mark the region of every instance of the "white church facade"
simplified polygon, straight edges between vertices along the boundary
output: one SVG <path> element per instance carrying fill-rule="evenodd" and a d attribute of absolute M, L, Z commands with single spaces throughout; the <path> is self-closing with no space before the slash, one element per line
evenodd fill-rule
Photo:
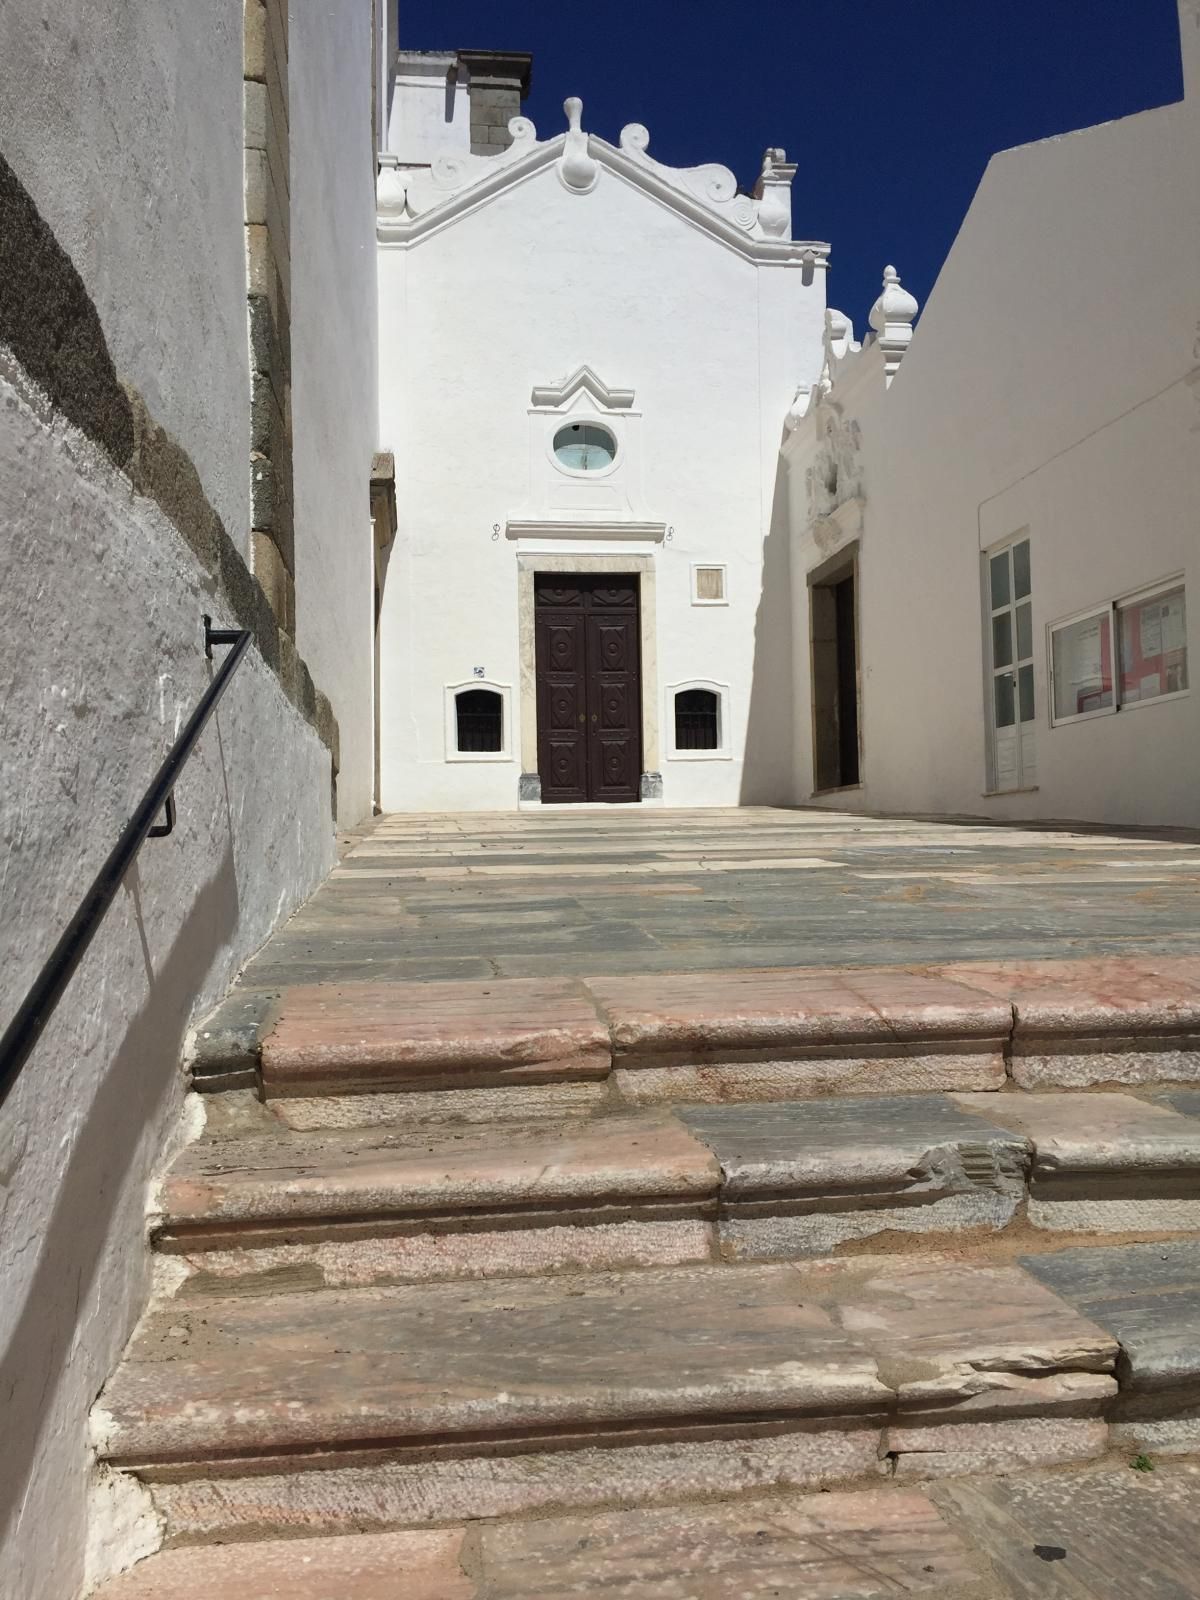
<path fill-rule="evenodd" d="M 792 172 L 782 150 L 768 151 L 754 194 L 739 193 L 733 174 L 719 164 L 679 170 L 655 162 L 647 129 L 632 123 L 613 144 L 584 130 L 579 101 L 567 101 L 564 130 L 542 139 L 524 117 L 510 120 L 511 144 L 490 154 L 471 154 L 467 114 L 444 118 L 442 153 L 428 149 L 428 123 L 442 115 L 456 57 L 402 57 L 392 113 L 393 147 L 379 178 L 381 429 L 406 481 L 403 523 L 389 559 L 379 625 L 382 809 L 489 809 L 576 802 L 718 805 L 785 800 L 791 779 L 786 507 L 779 494 L 781 425 L 800 375 L 815 383 L 822 361 L 827 245 L 792 235 Z"/>
<path fill-rule="evenodd" d="M 529 57 L 399 52 L 378 185 L 380 430 L 403 485 L 398 535 L 381 557 L 377 631 L 378 803 L 383 811 L 502 809 L 563 804 L 829 804 L 874 810 L 1141 823 L 1200 823 L 1200 705 L 1188 676 L 1200 602 L 1188 603 L 1200 541 L 1200 450 L 1196 446 L 1197 104 L 1185 7 L 1189 94 L 1180 104 L 1003 154 L 993 161 L 923 315 L 890 266 L 861 344 L 847 315 L 826 308 L 830 249 L 792 221 L 792 162 L 770 149 L 750 193 L 720 164 L 678 169 L 656 162 L 646 128 L 629 123 L 614 143 L 586 130 L 579 101 L 565 102 L 565 128 L 543 138 L 519 112 Z"/>

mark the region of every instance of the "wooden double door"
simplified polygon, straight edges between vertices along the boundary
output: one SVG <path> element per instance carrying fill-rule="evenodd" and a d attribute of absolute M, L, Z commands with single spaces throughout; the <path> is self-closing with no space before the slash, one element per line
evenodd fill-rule
<path fill-rule="evenodd" d="M 537 693 L 538 765 L 542 798 L 546 802 L 639 801 L 642 764 L 639 589 L 638 575 L 582 574 L 535 575 L 535 637 Z"/>

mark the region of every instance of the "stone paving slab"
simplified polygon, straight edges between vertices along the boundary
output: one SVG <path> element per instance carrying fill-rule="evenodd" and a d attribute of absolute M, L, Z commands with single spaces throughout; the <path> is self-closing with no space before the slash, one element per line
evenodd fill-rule
<path fill-rule="evenodd" d="M 987 1555 L 1001 1582 L 1003 1594 L 1021 1600 L 1194 1600 L 1200 1589 L 1200 1482 L 1194 1477 L 1128 1471 L 1008 1477 L 937 1485 L 930 1496 L 960 1534 Z"/>
<path fill-rule="evenodd" d="M 726 970 L 743 966 L 884 965 L 1127 955 L 1200 956 L 1200 842 L 1194 834 L 1107 832 L 1098 828 L 1000 827 L 786 810 L 667 811 L 625 807 L 619 812 L 386 818 L 345 856 L 340 870 L 247 967 L 244 982 L 253 989 L 320 980 L 444 979 Z M 782 860 L 804 863 L 799 869 L 779 870 Z"/>
<path fill-rule="evenodd" d="M 600 1592 L 625 1600 L 872 1600 L 898 1595 L 952 1600 L 1194 1600 L 1200 1568 L 1200 1483 L 1192 1473 L 1134 1473 L 1126 1468 L 1060 1473 L 1030 1472 L 940 1482 L 921 1492 L 902 1486 L 811 1495 L 780 1494 L 722 1504 L 695 1504 L 399 1532 L 261 1540 L 240 1544 L 203 1544 L 161 1552 L 95 1592 L 100 1600 L 383 1600 L 568 1600 Z"/>
<path fill-rule="evenodd" d="M 261 1077 L 267 1095 L 317 1093 L 323 1088 L 453 1087 L 489 1079 L 525 1083 L 603 1077 L 609 1070 L 609 1036 L 587 996 L 569 982 L 538 980 L 488 983 L 313 985 L 284 989 L 275 1009 L 274 1021 L 261 1046 Z"/>
<path fill-rule="evenodd" d="M 1031 1152 L 1027 1138 L 986 1121 L 986 1110 L 1002 1099 L 994 1094 L 963 1097 L 981 1104 L 978 1119 L 955 1103 L 955 1096 L 912 1096 L 681 1108 L 676 1117 L 714 1151 L 722 1171 L 722 1198 L 727 1203 L 774 1200 L 844 1201 L 848 1196 L 891 1201 L 904 1197 L 917 1202 L 982 1186 L 1023 1188 L 1022 1177 Z"/>
<path fill-rule="evenodd" d="M 170 1462 L 388 1442 L 542 1438 L 569 1430 L 591 1436 L 615 1429 L 631 1444 L 644 1432 L 731 1417 L 859 1414 L 886 1406 L 890 1397 L 861 1341 L 839 1329 L 825 1309 L 801 1302 L 795 1277 L 787 1267 L 751 1267 L 734 1273 L 717 1267 L 588 1276 L 571 1280 L 533 1279 L 400 1290 L 370 1290 L 171 1304 L 150 1315 L 96 1407 L 102 1454 L 124 1462 Z"/>
<path fill-rule="evenodd" d="M 1051 1411 L 1093 1414 L 1118 1388 L 1112 1375 L 1118 1351 L 1117 1340 L 1084 1310 L 1079 1310 L 1020 1268 L 936 1258 L 931 1262 L 900 1257 L 862 1257 L 795 1265 L 804 1294 L 828 1309 L 838 1325 L 867 1346 L 878 1361 L 880 1378 L 895 1392 L 899 1418 L 914 1423 Z"/>
<path fill-rule="evenodd" d="M 829 1254 L 841 1243 L 887 1232 L 956 1231 L 968 1228 L 1001 1229 L 1012 1221 L 1025 1197 L 1025 1177 L 1031 1154 L 1027 1139 L 969 1115 L 948 1097 L 916 1095 L 679 1109 L 678 1118 L 713 1149 L 722 1170 L 720 1233 L 724 1252 L 734 1260 Z"/>
<path fill-rule="evenodd" d="M 1023 1258 L 1023 1266 L 1064 1300 L 1110 1329 L 1120 1342 L 1123 1401 L 1126 1415 L 1141 1409 L 1137 1401 L 1161 1399 L 1171 1406 L 1200 1406 L 1200 1241 L 1184 1240 L 1159 1243 L 1067 1250 Z"/>
<path fill-rule="evenodd" d="M 1039 1093 L 953 1096 L 962 1108 L 1029 1138 L 1035 1150 L 1026 1215 L 1033 1227 L 1079 1232 L 1200 1231 L 1200 1119 L 1180 1114 L 1167 1105 L 1143 1101 L 1126 1094 Z"/>
<path fill-rule="evenodd" d="M 447 1529 L 297 1540 L 259 1541 L 249 1544 L 192 1547 L 161 1552 L 95 1591 L 96 1600 L 476 1600 L 480 1590 L 464 1571 L 461 1560 L 465 1529 Z"/>
<path fill-rule="evenodd" d="M 986 1566 L 925 1496 L 915 1492 L 874 1491 L 788 1499 L 778 1496 L 728 1505 L 621 1511 L 601 1515 L 440 1530 L 194 1547 L 160 1553 L 98 1592 L 97 1600 L 264 1600 L 484 1600 L 561 1600 L 596 1593 L 636 1600 L 770 1600 L 786 1594 L 810 1600 L 877 1600 L 903 1594 L 946 1600 L 991 1600 L 997 1593 Z"/>
<path fill-rule="evenodd" d="M 775 1600 L 784 1595 L 813 1600 L 867 1600 L 903 1594 L 957 1600 L 980 1600 L 997 1592 L 964 1538 L 952 1532 L 923 1494 L 875 1492 L 706 1507 L 612 1513 L 607 1515 L 497 1526 L 483 1531 L 481 1556 L 488 1600 L 567 1600 L 574 1596 L 600 1593 L 636 1600 Z"/>

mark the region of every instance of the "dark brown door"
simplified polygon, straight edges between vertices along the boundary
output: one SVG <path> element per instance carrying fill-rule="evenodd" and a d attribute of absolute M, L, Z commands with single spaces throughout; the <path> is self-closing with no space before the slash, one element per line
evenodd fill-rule
<path fill-rule="evenodd" d="M 637 575 L 536 575 L 535 584 L 538 762 L 543 800 L 561 802 L 592 800 L 624 802 L 638 801 L 641 769 L 641 703 L 639 645 L 639 595 Z"/>

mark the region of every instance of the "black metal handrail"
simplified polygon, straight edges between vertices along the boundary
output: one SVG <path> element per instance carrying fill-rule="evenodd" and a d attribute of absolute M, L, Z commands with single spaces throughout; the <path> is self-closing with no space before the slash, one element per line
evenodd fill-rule
<path fill-rule="evenodd" d="M 211 660 L 213 646 L 233 646 L 169 753 L 0 1041 L 0 1105 L 4 1102 L 99 927 L 142 843 L 148 837 L 162 837 L 172 832 L 176 818 L 173 788 L 229 681 L 250 644 L 251 632 L 237 629 L 214 629 L 208 616 L 204 616 L 206 657 Z M 155 818 L 165 809 L 166 822 L 155 827 Z"/>

